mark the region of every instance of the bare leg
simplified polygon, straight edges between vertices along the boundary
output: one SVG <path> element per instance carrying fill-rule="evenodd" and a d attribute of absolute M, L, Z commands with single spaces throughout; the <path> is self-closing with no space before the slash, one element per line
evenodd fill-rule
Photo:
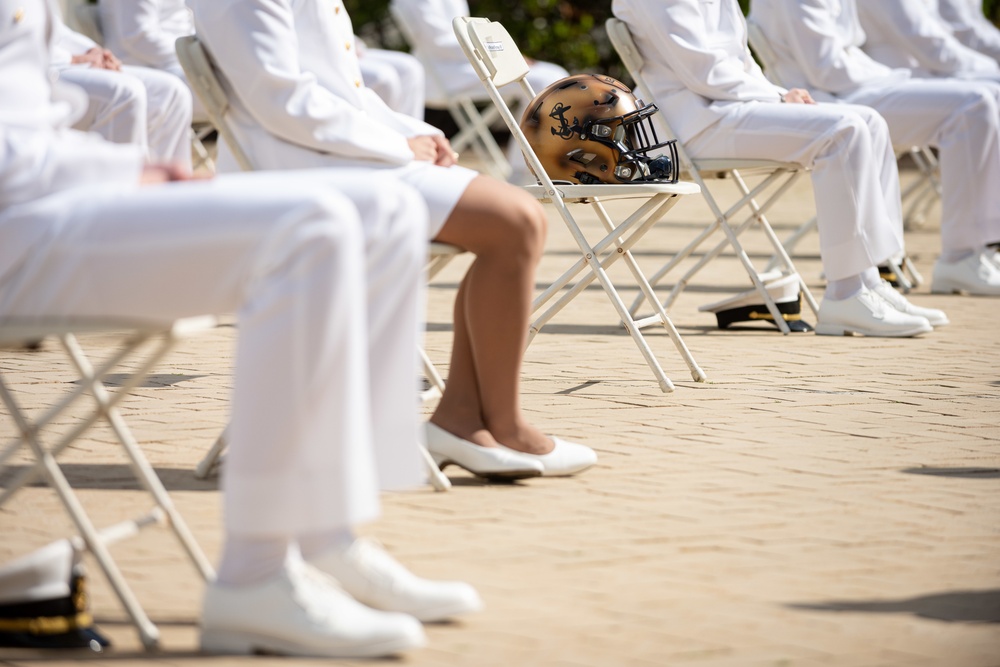
<path fill-rule="evenodd" d="M 435 240 L 456 245 L 476 254 L 476 259 L 461 283 L 454 309 L 454 337 L 451 362 L 446 389 L 431 421 L 454 435 L 484 446 L 500 443 L 510 448 L 535 454 L 544 454 L 552 450 L 553 443 L 525 419 L 520 409 L 519 386 L 521 366 L 527 337 L 536 268 L 544 248 L 546 218 L 540 205 L 521 189 L 484 177 L 478 177 L 469 186 Z"/>

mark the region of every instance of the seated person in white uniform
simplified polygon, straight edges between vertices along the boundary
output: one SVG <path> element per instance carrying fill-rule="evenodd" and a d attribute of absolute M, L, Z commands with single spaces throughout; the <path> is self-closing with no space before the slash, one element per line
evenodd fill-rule
<path fill-rule="evenodd" d="M 540 204 L 523 190 L 457 166 L 448 140 L 432 126 L 391 110 L 363 83 L 353 45 L 353 25 L 340 3 L 332 12 L 328 0 L 197 0 L 191 2 L 198 34 L 214 58 L 232 103 L 230 114 L 234 132 L 254 166 L 267 169 L 314 168 L 332 166 L 373 168 L 414 186 L 426 200 L 430 211 L 429 238 L 461 247 L 477 256 L 459 287 L 454 314 L 454 340 L 446 390 L 427 427 L 427 447 L 441 465 L 455 463 L 485 477 L 518 477 L 573 474 L 593 465 L 597 456 L 588 447 L 548 437 L 527 421 L 520 407 L 519 378 L 529 325 L 535 269 L 543 251 L 547 220 Z M 224 145 L 218 159 L 219 170 L 234 169 L 234 161 Z"/>
<path fill-rule="evenodd" d="M 413 35 L 416 43 L 411 45 L 415 56 L 435 71 L 427 75 L 427 98 L 435 101 L 457 95 L 465 95 L 487 100 L 485 89 L 461 48 L 453 31 L 452 21 L 455 17 L 471 15 L 467 0 L 391 0 L 392 6 L 407 24 L 407 31 Z M 568 72 L 562 66 L 542 61 L 529 61 L 532 67 L 526 79 L 536 94 L 552 83 L 567 76 Z M 536 183 L 530 172 L 515 141 L 510 141 L 507 147 L 507 157 L 514 170 L 509 181 L 518 184 Z M 502 89 L 504 93 L 511 92 L 515 94 L 522 109 L 528 102 L 514 86 L 509 91 Z"/>
<path fill-rule="evenodd" d="M 938 13 L 935 0 L 882 0 L 878 2 L 863 2 L 858 4 L 859 19 L 866 36 L 863 50 L 875 60 L 888 66 L 909 69 L 916 78 L 951 78 L 976 80 L 989 87 L 1000 101 L 1000 63 L 989 57 L 965 46 L 955 38 L 947 24 Z"/>
<path fill-rule="evenodd" d="M 194 34 L 194 28 L 190 13 L 183 0 L 98 0 L 105 46 L 120 58 L 124 64 L 151 68 L 168 72 L 188 83 L 176 53 L 175 45 L 177 38 Z M 193 118 L 195 122 L 207 122 L 208 118 L 197 97 L 193 95 Z"/>
<path fill-rule="evenodd" d="M 812 170 L 822 260 L 828 286 L 818 317 L 817 334 L 841 334 L 847 331 L 876 336 L 907 336 L 930 331 L 930 326 L 948 323 L 942 312 L 913 306 L 880 277 L 877 266 L 903 250 L 900 192 L 896 162 L 885 123 L 871 108 L 815 103 L 804 89 L 785 91 L 768 82 L 748 51 L 746 24 L 737 2 L 730 0 L 614 0 L 613 13 L 626 23 L 645 62 L 643 76 L 660 110 L 692 157 L 766 159 L 798 163 Z"/>
<path fill-rule="evenodd" d="M 61 80 L 83 88 L 91 101 L 86 113 L 77 123 L 76 128 L 96 132 L 111 142 L 136 144 L 148 151 L 150 159 L 180 162 L 184 165 L 191 165 L 190 128 L 192 109 L 192 95 L 183 83 L 170 74 L 145 67 L 123 66 L 114 55 L 85 36 L 68 29 L 57 15 L 53 29 L 55 36 L 52 46 L 51 67 Z"/>
<path fill-rule="evenodd" d="M 52 17 L 45 0 L 0 0 L 0 215 L 0 319 L 33 320 L 112 318 L 167 322 L 188 316 L 237 313 L 239 330 L 230 426 L 231 446 L 222 480 L 225 540 L 217 581 L 209 585 L 201 623 L 205 650 L 246 652 L 257 650 L 332 657 L 382 655 L 422 644 L 424 634 L 416 618 L 438 619 L 480 606 L 475 591 L 463 583 L 419 580 L 373 544 L 352 538 L 351 528 L 379 514 L 379 490 L 420 484 L 424 474 L 415 445 L 418 427 L 413 388 L 426 243 L 426 206 L 413 189 L 387 176 L 375 179 L 359 170 L 240 174 L 196 182 L 177 164 L 148 164 L 140 147 L 108 143 L 96 135 L 66 129 L 86 102 L 81 90 L 61 84 L 55 95 L 47 75 Z"/>
<path fill-rule="evenodd" d="M 908 70 L 892 68 L 872 60 L 862 49 L 866 37 L 860 24 L 855 0 L 753 0 L 751 18 L 760 26 L 776 55 L 775 75 L 784 85 L 808 88 L 815 98 L 871 106 L 887 121 L 895 147 L 932 146 L 939 150 L 942 186 L 941 255 L 935 265 L 931 290 L 938 293 L 963 292 L 982 295 L 1000 295 L 1000 268 L 989 245 L 1000 240 L 1000 148 L 1000 111 L 995 97 L 980 84 L 952 79 L 914 79 Z"/>
<path fill-rule="evenodd" d="M 356 37 L 356 45 L 362 77 L 367 87 L 374 91 L 386 104 L 392 110 L 420 120 L 424 119 L 425 101 L 425 73 L 422 65 L 415 57 L 403 52 L 369 47 Z"/>
<path fill-rule="evenodd" d="M 1000 63 L 1000 29 L 983 14 L 983 3 L 979 0 L 937 0 L 939 11 L 942 17 L 949 25 L 956 38 L 966 46 L 991 57 Z"/>

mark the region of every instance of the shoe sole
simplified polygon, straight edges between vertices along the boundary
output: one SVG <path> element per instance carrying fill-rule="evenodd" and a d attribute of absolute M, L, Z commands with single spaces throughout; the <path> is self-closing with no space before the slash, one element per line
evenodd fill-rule
<path fill-rule="evenodd" d="M 483 607 L 481 603 L 475 605 L 457 603 L 428 609 L 408 611 L 402 612 L 408 614 L 420 621 L 426 623 L 430 623 L 443 622 L 460 615 L 481 611 Z"/>
<path fill-rule="evenodd" d="M 448 459 L 438 460 L 435 456 L 435 461 L 442 472 L 449 465 L 454 465 L 478 477 L 492 481 L 513 481 L 542 476 L 543 472 L 536 469 L 508 470 L 492 472 L 477 470 L 473 470 L 455 461 Z"/>
<path fill-rule="evenodd" d="M 549 473 L 547 472 L 543 473 L 544 477 L 552 478 L 557 477 L 567 477 L 576 475 L 589 469 L 596 465 L 596 462 L 582 466 L 562 471 Z"/>
<path fill-rule="evenodd" d="M 327 650 L 312 650 L 299 644 L 287 640 L 239 631 L 218 630 L 208 631 L 203 630 L 200 642 L 201 652 L 222 655 L 244 655 L 265 654 L 333 658 L 372 658 L 395 655 L 403 651 L 423 646 L 423 641 L 416 641 L 411 638 L 401 638 L 368 644 L 351 646 Z"/>
<path fill-rule="evenodd" d="M 950 295 L 954 294 L 963 295 L 969 294 L 966 290 L 958 286 L 933 284 L 930 290 L 932 294 L 945 294 Z"/>
<path fill-rule="evenodd" d="M 926 328 L 922 327 L 900 331 L 890 332 L 869 332 L 861 329 L 839 326 L 826 326 L 818 324 L 815 330 L 816 335 L 837 336 L 841 336 L 860 335 L 868 337 L 911 337 L 932 331 L 932 327 Z"/>
<path fill-rule="evenodd" d="M 1000 292 L 992 293 L 975 291 L 962 287 L 955 286 L 957 287 L 931 287 L 931 294 L 946 295 L 977 296 L 982 296 L 991 297 L 1000 296 Z"/>
<path fill-rule="evenodd" d="M 963 285 L 948 281 L 932 281 L 931 290 L 931 294 L 956 294 L 966 296 L 1000 296 L 1000 291 L 996 292 L 982 292 L 971 289 Z"/>

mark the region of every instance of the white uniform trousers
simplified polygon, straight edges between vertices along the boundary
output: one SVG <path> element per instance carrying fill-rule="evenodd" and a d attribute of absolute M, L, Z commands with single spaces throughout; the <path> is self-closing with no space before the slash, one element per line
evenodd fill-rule
<path fill-rule="evenodd" d="M 879 112 L 888 123 L 894 145 L 898 148 L 929 145 L 937 148 L 940 154 L 942 193 L 941 239 L 944 252 L 975 249 L 1000 240 L 1000 153 L 1000 112 L 995 96 L 984 86 L 965 81 L 916 79 L 886 87 L 867 87 L 842 98 L 846 102 L 871 106 Z"/>
<path fill-rule="evenodd" d="M 692 158 L 727 158 L 768 159 L 799 164 L 810 168 L 817 214 L 823 270 L 830 281 L 853 276 L 884 262 L 904 247 L 898 171 L 885 121 L 869 108 L 831 104 L 811 105 L 747 102 L 731 104 L 724 118 L 683 144 Z"/>
<path fill-rule="evenodd" d="M 425 102 L 425 75 L 423 67 L 417 59 L 406 53 L 381 49 L 366 48 L 360 52 L 359 65 L 365 85 L 372 90 L 394 111 L 404 114 L 423 121 Z"/>
<path fill-rule="evenodd" d="M 72 66 L 59 70 L 60 80 L 80 86 L 87 92 L 90 102 L 87 114 L 74 126 L 78 129 L 96 132 L 108 140 L 117 143 L 131 143 L 145 147 L 152 161 L 176 161 L 190 168 L 191 163 L 190 130 L 192 111 L 192 94 L 184 82 L 165 72 L 143 67 L 124 66 L 122 73 L 84 67 Z"/>
<path fill-rule="evenodd" d="M 308 172 L 237 174 L 209 181 L 144 188 L 110 186 L 73 189 L 0 213 L 0 244 L 24 244 L 23 262 L 0 276 L 0 316 L 124 317 L 166 321 L 185 316 L 237 312 L 239 333 L 231 421 L 231 446 L 223 480 L 226 531 L 231 534 L 271 538 L 337 530 L 376 517 L 379 507 L 378 490 L 419 484 L 422 474 L 417 447 L 416 351 L 423 266 L 426 254 L 425 208 L 419 196 L 398 182 L 342 172 L 316 170 Z M 38 226 L 47 228 L 39 241 Z"/>
<path fill-rule="evenodd" d="M 188 81 L 186 74 L 181 66 L 178 62 L 168 67 L 164 67 L 162 71 L 168 72 L 181 79 L 186 87 L 191 93 L 192 115 L 192 122 L 197 123 L 209 123 L 210 120 L 206 110 L 197 95 L 194 94 Z"/>

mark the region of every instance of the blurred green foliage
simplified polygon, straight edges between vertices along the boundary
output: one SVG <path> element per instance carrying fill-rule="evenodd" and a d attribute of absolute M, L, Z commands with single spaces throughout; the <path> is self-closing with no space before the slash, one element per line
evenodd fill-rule
<path fill-rule="evenodd" d="M 482 16 L 501 21 L 508 30 L 525 55 L 561 64 L 572 72 L 591 72 L 608 74 L 629 82 L 620 63 L 604 32 L 604 23 L 611 15 L 611 0 L 524 0 L 512 2 L 508 0 L 469 0 L 472 15 Z M 368 43 L 394 49 L 409 50 L 390 19 L 388 11 L 388 0 L 344 0 L 357 31 Z M 1000 23 L 1000 0 L 984 0 L 984 12 Z M 745 13 L 751 0 L 738 0 Z M 864 2 L 879 0 L 858 0 Z"/>

